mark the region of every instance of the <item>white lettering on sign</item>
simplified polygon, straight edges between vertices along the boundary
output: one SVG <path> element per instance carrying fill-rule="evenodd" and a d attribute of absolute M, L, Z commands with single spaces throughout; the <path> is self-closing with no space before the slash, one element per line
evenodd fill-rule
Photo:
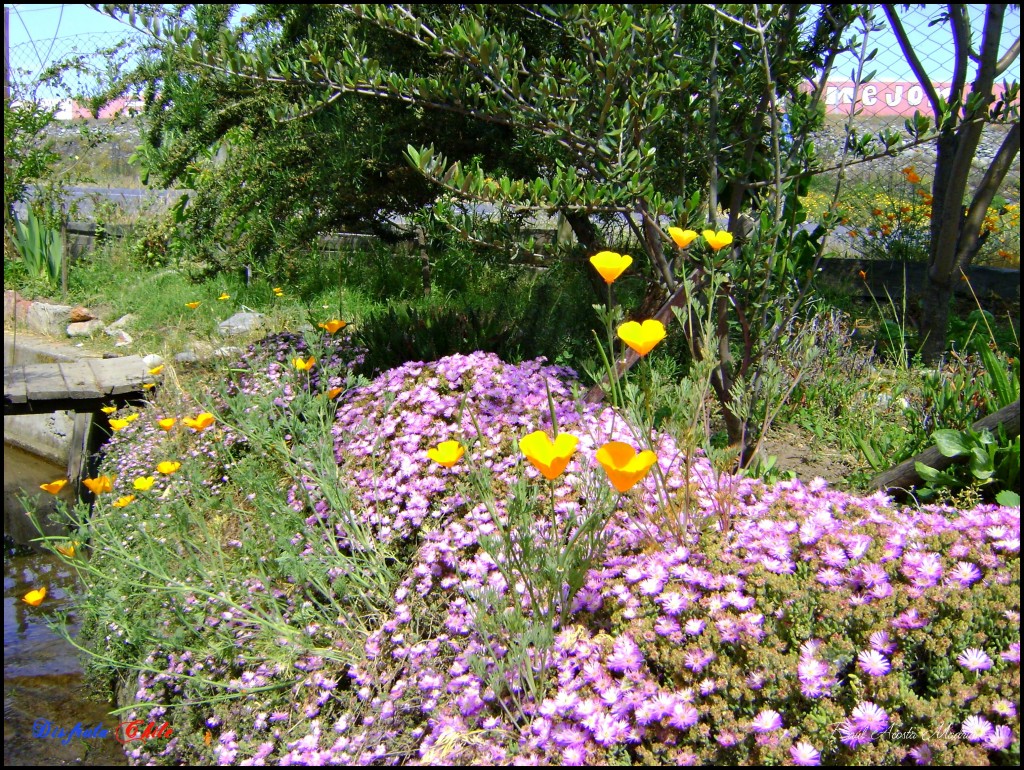
<path fill-rule="evenodd" d="M 907 91 L 907 100 L 910 105 L 915 106 L 919 105 L 922 101 L 924 95 L 923 90 L 920 85 L 914 85 Z"/>
<path fill-rule="evenodd" d="M 886 104 L 890 107 L 896 107 L 902 102 L 903 94 L 903 85 L 896 85 L 893 91 L 886 95 L 885 100 Z"/>
<path fill-rule="evenodd" d="M 866 106 L 872 106 L 876 104 L 877 100 L 877 87 L 873 84 L 868 84 L 863 87 L 861 102 Z"/>

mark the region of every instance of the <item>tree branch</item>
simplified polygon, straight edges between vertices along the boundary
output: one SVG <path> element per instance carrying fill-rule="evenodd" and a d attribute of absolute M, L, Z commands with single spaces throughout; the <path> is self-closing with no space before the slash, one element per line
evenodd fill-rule
<path fill-rule="evenodd" d="M 925 71 L 896 13 L 893 4 L 883 4 L 883 9 L 905 58 L 910 65 L 919 83 L 926 94 L 932 107 L 936 122 L 938 122 L 941 114 L 940 105 L 940 98 L 933 86 L 930 78 Z"/>

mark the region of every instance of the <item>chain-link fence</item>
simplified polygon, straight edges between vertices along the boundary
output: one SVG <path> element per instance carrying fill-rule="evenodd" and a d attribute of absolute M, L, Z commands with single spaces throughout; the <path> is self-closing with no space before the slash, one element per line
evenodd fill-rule
<path fill-rule="evenodd" d="M 866 259 L 926 260 L 928 246 L 931 193 L 936 157 L 936 144 L 933 139 L 901 151 L 896 155 L 862 163 L 848 157 L 840 206 L 846 222 L 833 240 L 837 250 Z M 918 112 L 935 122 L 931 103 L 880 6 L 875 6 L 876 26 L 868 29 L 864 52 L 878 51 L 875 57 L 858 68 L 858 57 L 850 55 L 838 63 L 825 92 L 827 123 L 815 144 L 825 166 L 838 166 L 846 140 L 848 123 L 862 136 L 887 130 L 900 132 L 909 144 L 905 123 Z M 909 7 L 897 6 L 896 19 L 936 94 L 948 98 L 956 61 L 956 47 L 946 6 Z M 1017 154 L 985 219 L 986 241 L 975 262 L 997 266 L 1020 266 L 1020 160 Z M 1011 127 L 1006 123 L 986 123 L 970 174 L 969 193 L 980 183 Z M 986 6 L 969 6 L 968 21 L 972 35 L 971 55 L 967 60 L 966 90 L 969 94 L 979 66 L 974 58 L 980 46 Z M 812 211 L 821 212 L 831 204 L 836 174 L 830 172 L 817 178 L 808 202 Z M 1004 55 L 1020 35 L 1020 11 L 1010 8 L 1005 16 L 999 50 Z M 997 102 L 1007 93 L 1003 81 L 1019 82 L 1019 58 L 998 77 L 994 92 Z"/>

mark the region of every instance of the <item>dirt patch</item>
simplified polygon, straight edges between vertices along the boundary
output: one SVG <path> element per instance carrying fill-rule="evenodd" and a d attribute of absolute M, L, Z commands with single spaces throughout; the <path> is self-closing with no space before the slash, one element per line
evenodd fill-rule
<path fill-rule="evenodd" d="M 781 426 L 772 430 L 769 436 L 762 445 L 763 454 L 777 457 L 776 470 L 783 472 L 792 472 L 802 481 L 806 482 L 818 477 L 825 479 L 830 485 L 844 488 L 849 485 L 848 476 L 857 469 L 855 458 L 837 452 L 833 449 L 823 446 L 814 435 L 798 426 Z"/>

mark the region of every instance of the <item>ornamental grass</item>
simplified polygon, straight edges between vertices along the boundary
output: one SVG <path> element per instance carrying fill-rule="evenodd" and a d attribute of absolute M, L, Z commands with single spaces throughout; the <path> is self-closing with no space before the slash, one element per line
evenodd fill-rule
<path fill-rule="evenodd" d="M 863 497 L 832 490 L 823 480 L 774 483 L 721 475 L 699 452 L 687 457 L 669 435 L 655 435 L 656 474 L 645 472 L 632 427 L 613 409 L 574 399 L 574 373 L 538 360 L 512 365 L 484 352 L 406 364 L 362 383 L 350 374 L 360 354 L 342 333 L 313 339 L 278 334 L 253 347 L 204 403 L 183 402 L 176 414 L 215 414 L 217 429 L 167 433 L 152 418 L 135 421 L 114 435 L 101 471 L 113 486 L 79 522 L 83 545 L 72 565 L 88 588 L 79 606 L 96 681 L 130 681 L 131 718 L 168 719 L 176 737 L 127 746 L 132 762 L 163 764 L 1016 764 L 1019 750 L 1019 507 L 902 507 L 883 494 Z M 551 612 L 539 588 L 556 550 L 569 548 L 581 534 L 594 537 L 577 589 L 563 594 L 564 612 Z M 666 496 L 689 500 L 690 540 L 680 544 L 660 507 Z M 540 465 L 520 443 L 537 431 L 550 443 Z M 564 457 L 550 437 L 572 435 L 578 444 Z M 183 463 L 173 476 L 156 472 L 168 455 Z M 537 515 L 517 528 L 511 519 L 532 504 Z M 293 360 L 315 355 L 317 367 L 297 372 Z M 135 493 L 131 506 L 115 509 L 109 500 Z M 588 516 L 600 504 L 609 507 L 596 526 Z M 509 569 L 527 554 L 536 570 Z M 479 496 L 481 478 L 490 490 L 488 505 Z"/>

